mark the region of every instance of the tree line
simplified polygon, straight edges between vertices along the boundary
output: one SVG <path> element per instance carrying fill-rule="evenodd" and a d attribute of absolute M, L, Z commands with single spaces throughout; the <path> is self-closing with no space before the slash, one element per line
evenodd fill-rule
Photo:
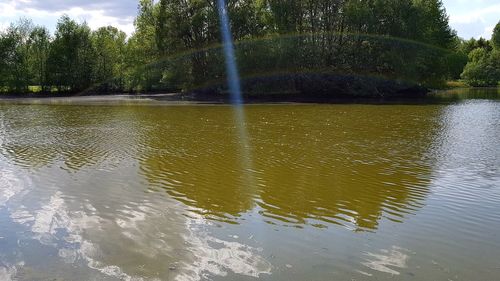
<path fill-rule="evenodd" d="M 461 76 L 469 85 L 477 87 L 491 87 L 498 86 L 500 79 L 500 21 L 494 29 L 491 40 L 478 39 L 480 40 L 472 39 L 468 41 L 464 41 L 459 51 L 468 56 L 468 62 Z"/>
<path fill-rule="evenodd" d="M 446 80 L 463 78 L 473 86 L 484 86 L 499 83 L 498 26 L 491 42 L 483 39 L 464 41 L 450 28 L 447 15 L 441 0 L 227 0 L 227 6 L 236 49 L 237 62 L 244 82 L 244 90 L 250 92 L 288 91 L 292 92 L 344 90 L 369 85 L 374 86 L 363 91 L 383 91 L 380 81 L 392 81 L 430 87 L 441 86 Z M 53 35 L 44 26 L 34 26 L 30 20 L 21 20 L 0 33 L 0 91 L 11 93 L 44 92 L 95 93 L 167 91 L 184 92 L 206 90 L 211 93 L 224 92 L 225 71 L 220 39 L 217 0 L 139 0 L 134 34 L 129 37 L 123 32 L 112 26 L 104 27 L 92 31 L 86 23 L 79 23 L 66 16 L 61 17 Z"/>
<path fill-rule="evenodd" d="M 96 85 L 106 91 L 113 89 L 124 89 L 125 50 L 127 45 L 126 34 L 111 26 L 92 31 L 86 23 L 80 24 L 64 15 L 58 22 L 55 34 L 51 35 L 47 28 L 40 26 L 34 26 L 30 20 L 22 19 L 8 28 L 0 37 L 0 83 L 4 92 L 23 93 L 34 91 L 48 92 L 52 91 L 65 92 L 73 92 L 82 91 Z"/>

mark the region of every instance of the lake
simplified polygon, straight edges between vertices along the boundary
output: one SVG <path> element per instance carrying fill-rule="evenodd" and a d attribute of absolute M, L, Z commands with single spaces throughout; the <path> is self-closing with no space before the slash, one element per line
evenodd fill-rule
<path fill-rule="evenodd" d="M 91 104 L 80 102 L 0 102 L 0 280 L 257 280 L 498 280 L 500 270 L 500 90 L 456 90 L 438 94 L 424 102 L 390 104 L 336 104 L 326 105 L 286 104 L 248 105 L 238 109 L 223 105 L 174 105 L 158 102 L 126 102 Z"/>

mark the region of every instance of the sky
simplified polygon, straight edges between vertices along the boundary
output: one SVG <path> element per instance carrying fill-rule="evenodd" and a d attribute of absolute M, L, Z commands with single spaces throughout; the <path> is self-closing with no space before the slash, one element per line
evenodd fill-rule
<path fill-rule="evenodd" d="M 102 26 L 111 25 L 116 26 L 130 35 L 134 31 L 133 21 L 137 11 L 137 6 L 138 0 L 0 0 L 0 30 L 5 29 L 10 23 L 15 21 L 22 17 L 31 18 L 35 24 L 43 25 L 54 31 L 58 19 L 61 15 L 66 14 L 75 19 L 82 22 L 86 21 L 92 29 L 96 29 Z M 491 36 L 493 28 L 500 19 L 500 0 L 442 0 L 450 17 L 450 25 L 457 31 L 459 36 L 466 39 L 473 37 L 483 37 L 489 39 Z"/>

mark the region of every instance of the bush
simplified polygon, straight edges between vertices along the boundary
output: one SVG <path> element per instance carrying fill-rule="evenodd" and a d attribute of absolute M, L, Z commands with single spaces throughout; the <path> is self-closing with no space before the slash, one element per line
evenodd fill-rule
<path fill-rule="evenodd" d="M 492 52 L 488 52 L 484 49 L 480 48 L 480 49 L 473 50 L 469 56 L 469 62 L 466 66 L 461 76 L 465 81 L 468 85 L 475 87 L 495 87 L 499 85 L 500 79 L 500 51 L 496 50 Z"/>

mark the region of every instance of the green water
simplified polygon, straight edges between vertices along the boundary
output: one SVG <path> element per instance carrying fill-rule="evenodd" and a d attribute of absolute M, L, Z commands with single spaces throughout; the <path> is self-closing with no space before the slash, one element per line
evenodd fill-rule
<path fill-rule="evenodd" d="M 115 104 L 88 105 L 80 101 L 61 104 L 0 102 L 0 280 L 257 280 L 498 280 L 500 272 L 500 103 L 498 90 L 478 91 L 461 90 L 439 94 L 438 102 L 393 105 L 251 105 L 243 107 L 244 123 L 235 122 L 235 113 L 230 106 L 189 105 L 176 106 L 160 103 L 119 102 Z"/>

